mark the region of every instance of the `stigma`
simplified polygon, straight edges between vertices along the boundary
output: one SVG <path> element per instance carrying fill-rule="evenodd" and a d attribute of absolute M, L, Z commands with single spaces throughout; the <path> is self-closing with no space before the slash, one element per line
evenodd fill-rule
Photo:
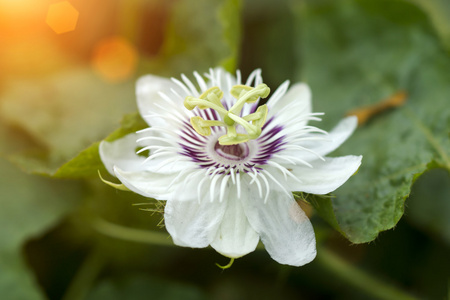
<path fill-rule="evenodd" d="M 202 136 L 209 136 L 211 133 L 211 126 L 218 126 L 226 128 L 226 134 L 219 137 L 218 143 L 223 146 L 236 145 L 257 138 L 261 135 L 261 131 L 267 117 L 268 111 L 267 105 L 259 106 L 256 111 L 245 116 L 241 116 L 241 111 L 246 103 L 255 103 L 260 98 L 266 98 L 270 92 L 270 88 L 265 84 L 260 84 L 255 87 L 243 85 L 236 85 L 231 88 L 230 93 L 236 100 L 229 110 L 225 109 L 221 101 L 224 94 L 218 87 L 212 87 L 207 90 L 198 97 L 187 96 L 184 101 L 184 106 L 189 110 L 193 110 L 196 106 L 200 109 L 214 109 L 220 116 L 222 120 L 205 120 L 199 116 L 195 116 L 190 119 L 190 122 L 195 131 Z M 240 133 L 235 129 L 238 125 L 242 126 L 246 133 Z"/>

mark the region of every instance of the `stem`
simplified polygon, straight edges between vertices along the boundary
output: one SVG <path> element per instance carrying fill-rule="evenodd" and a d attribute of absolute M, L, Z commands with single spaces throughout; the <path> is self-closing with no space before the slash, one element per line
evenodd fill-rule
<path fill-rule="evenodd" d="M 172 241 L 166 233 L 156 232 L 155 231 L 143 230 L 126 227 L 111 223 L 102 219 L 96 219 L 93 223 L 94 229 L 103 234 L 118 239 L 141 243 L 148 244 L 166 246 L 174 246 Z"/>
<path fill-rule="evenodd" d="M 74 300 L 85 299 L 86 296 L 92 284 L 95 280 L 102 269 L 105 262 L 105 256 L 104 251 L 101 251 L 101 247 L 96 246 L 88 255 L 79 269 L 72 280 L 62 300 Z"/>
<path fill-rule="evenodd" d="M 390 300 L 418 300 L 416 298 L 406 292 L 399 289 L 385 282 L 383 282 L 373 277 L 369 274 L 353 266 L 329 250 L 321 247 L 319 254 L 316 259 L 322 266 L 344 281 L 377 299 Z"/>

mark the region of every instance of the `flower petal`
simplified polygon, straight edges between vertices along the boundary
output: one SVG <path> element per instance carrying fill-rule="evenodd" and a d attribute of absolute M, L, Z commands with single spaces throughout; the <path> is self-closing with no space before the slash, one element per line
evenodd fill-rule
<path fill-rule="evenodd" d="M 167 124 L 167 120 L 159 116 L 170 115 L 170 110 L 168 111 L 161 107 L 168 107 L 168 102 L 164 100 L 160 93 L 167 95 L 170 98 L 174 105 L 169 108 L 182 111 L 184 98 L 188 95 L 175 83 L 169 79 L 153 75 L 147 75 L 140 78 L 137 82 L 136 87 L 137 103 L 140 114 L 150 126 L 163 126 Z M 172 90 L 176 92 L 179 96 L 175 95 Z"/>
<path fill-rule="evenodd" d="M 171 199 L 174 194 L 174 190 L 169 188 L 170 184 L 176 176 L 176 174 L 162 174 L 145 171 L 125 171 L 115 166 L 114 169 L 114 175 L 130 190 L 143 196 L 161 200 Z"/>
<path fill-rule="evenodd" d="M 208 197 L 202 197 L 200 202 L 196 200 L 192 201 L 167 201 L 164 216 L 165 225 L 173 240 L 176 245 L 197 248 L 207 247 L 213 240 L 221 222 L 225 211 L 225 202 L 214 201 L 210 202 Z"/>
<path fill-rule="evenodd" d="M 163 142 L 156 140 L 151 140 L 139 139 L 142 138 L 161 138 L 161 135 L 156 134 L 155 132 L 141 131 L 141 132 L 130 134 L 124 137 L 111 142 L 103 141 L 100 143 L 99 150 L 100 157 L 105 166 L 110 173 L 115 176 L 114 171 L 114 166 L 115 166 L 124 171 L 131 172 L 144 171 L 157 172 L 163 174 L 178 173 L 186 169 L 193 168 L 192 163 L 185 157 L 179 156 L 176 149 L 169 155 L 161 156 L 147 161 L 145 156 L 141 156 L 136 153 L 139 148 L 151 145 L 154 146 L 167 146 Z"/>
<path fill-rule="evenodd" d="M 146 158 L 136 155 L 136 148 L 139 146 L 136 141 L 138 138 L 138 134 L 133 134 L 129 134 L 122 138 L 112 142 L 102 141 L 99 146 L 99 151 L 100 157 L 102 161 L 109 173 L 115 176 L 114 171 L 114 165 L 122 169 L 129 171 L 137 171 L 144 170 L 143 163 Z"/>
<path fill-rule="evenodd" d="M 312 109 L 311 102 L 311 93 L 310 89 L 308 85 L 304 83 L 297 83 L 293 85 L 285 92 L 290 82 L 286 81 L 276 90 L 267 103 L 269 110 L 268 118 L 272 117 L 273 115 L 286 114 L 290 115 L 295 114 L 298 118 L 298 116 L 310 114 Z M 303 124 L 307 122 L 302 122 Z M 295 109 L 291 108 L 295 107 Z"/>
<path fill-rule="evenodd" d="M 280 192 L 272 190 L 270 193 L 269 199 L 266 204 L 256 193 L 251 194 L 249 198 L 243 198 L 243 204 L 246 214 L 251 225 L 259 235 L 267 251 L 273 259 L 282 264 L 297 266 L 301 266 L 310 262 L 314 259 L 316 255 L 315 236 L 312 225 L 306 215 L 292 197 Z"/>
<path fill-rule="evenodd" d="M 114 171 L 115 176 L 128 188 L 134 192 L 144 196 L 159 200 L 176 201 L 197 201 L 200 196 L 209 197 L 209 194 L 200 192 L 197 186 L 200 184 L 201 180 L 205 178 L 205 174 L 204 170 L 188 170 L 183 172 L 169 173 L 165 174 L 160 172 L 141 171 L 133 172 L 127 172 L 115 166 Z M 203 184 L 204 188 L 208 188 L 208 184 Z"/>
<path fill-rule="evenodd" d="M 250 225 L 242 205 L 241 200 L 236 198 L 235 193 L 231 192 L 233 196 L 228 198 L 226 206 L 225 214 L 215 237 L 211 245 L 215 250 L 225 256 L 232 258 L 238 258 L 254 251 L 259 241 L 259 236 Z M 244 193 L 241 197 L 248 197 Z"/>
<path fill-rule="evenodd" d="M 324 156 L 330 153 L 339 147 L 343 143 L 347 140 L 357 127 L 357 116 L 351 116 L 341 120 L 326 136 L 319 135 L 325 139 L 321 140 L 317 140 L 305 141 L 301 143 L 301 146 L 309 149 L 320 155 Z M 318 158 L 314 154 L 302 152 L 302 159 L 308 160 Z M 316 134 L 315 136 L 320 136 Z"/>
<path fill-rule="evenodd" d="M 332 158 L 326 157 L 325 161 L 319 160 L 311 162 L 312 168 L 305 166 L 291 166 L 291 173 L 298 178 L 301 182 L 296 181 L 288 176 L 286 182 L 290 191 L 300 191 L 315 194 L 326 194 L 335 190 L 347 181 L 358 169 L 361 163 L 362 156 L 343 156 L 341 157 Z"/>

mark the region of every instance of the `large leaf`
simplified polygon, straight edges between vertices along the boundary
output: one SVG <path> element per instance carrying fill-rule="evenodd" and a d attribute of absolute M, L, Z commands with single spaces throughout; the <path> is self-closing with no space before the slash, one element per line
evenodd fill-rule
<path fill-rule="evenodd" d="M 0 158 L 0 202 L 1 206 L 0 215 L 0 289 L 4 299 L 43 299 L 44 297 L 40 289 L 22 256 L 22 245 L 30 239 L 38 237 L 54 225 L 73 208 L 80 196 L 80 188 L 70 183 L 60 183 L 56 185 L 47 179 L 25 174 L 4 160 Z"/>
<path fill-rule="evenodd" d="M 450 59 L 434 36 L 425 16 L 419 9 L 403 1 L 310 1 L 308 5 L 299 7 L 298 15 L 301 32 L 299 43 L 301 47 L 300 58 L 304 66 L 299 77 L 311 85 L 314 99 L 315 111 L 323 111 L 327 113 L 323 120 L 328 128 L 348 111 L 354 108 L 375 103 L 404 89 L 409 95 L 407 104 L 402 108 L 382 113 L 361 127 L 335 154 L 339 155 L 352 154 L 364 156 L 362 165 L 358 173 L 336 192 L 336 198 L 326 203 L 319 203 L 318 210 L 332 210 L 341 230 L 353 243 L 371 242 L 381 231 L 393 228 L 403 214 L 406 199 L 416 178 L 424 172 L 432 161 L 444 168 L 450 169 L 448 130 L 450 126 L 450 112 L 448 108 L 450 89 Z"/>

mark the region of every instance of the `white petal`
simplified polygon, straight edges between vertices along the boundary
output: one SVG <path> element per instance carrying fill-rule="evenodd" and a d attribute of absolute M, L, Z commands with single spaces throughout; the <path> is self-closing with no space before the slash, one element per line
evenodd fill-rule
<path fill-rule="evenodd" d="M 139 137 L 137 134 L 130 134 L 126 136 L 115 141 L 111 142 L 102 141 L 99 146 L 99 151 L 100 157 L 108 172 L 115 176 L 113 168 L 116 166 L 123 170 L 130 171 L 136 171 L 143 170 L 143 163 L 146 157 L 142 157 L 136 154 L 136 148 L 139 146 L 136 141 Z"/>
<path fill-rule="evenodd" d="M 251 225 L 259 235 L 267 251 L 273 259 L 282 264 L 297 266 L 301 266 L 310 262 L 315 258 L 316 254 L 315 235 L 311 223 L 305 214 L 294 200 L 292 196 L 288 196 L 282 192 L 271 191 L 269 198 L 266 204 L 255 192 L 247 199 L 243 199 L 244 209 Z"/>
<path fill-rule="evenodd" d="M 324 140 L 319 140 L 305 141 L 300 143 L 301 146 L 313 151 L 322 156 L 324 156 L 330 153 L 336 149 L 349 138 L 356 128 L 357 126 L 357 116 L 350 116 L 342 120 L 326 135 L 314 135 L 316 136 L 320 136 L 324 138 Z M 309 160 L 317 158 L 314 154 L 301 152 L 303 153 L 300 154 L 304 160 Z"/>
<path fill-rule="evenodd" d="M 144 171 L 157 172 L 162 174 L 177 173 L 188 168 L 192 168 L 193 163 L 189 161 L 184 157 L 178 154 L 178 150 L 174 148 L 172 157 L 167 155 L 153 159 L 147 160 L 145 156 L 136 155 L 137 149 L 150 145 L 155 146 L 168 146 L 165 143 L 157 140 L 139 140 L 144 137 L 156 137 L 161 138 L 162 136 L 157 134 L 153 131 L 151 132 L 147 131 L 145 132 L 133 133 L 112 142 L 103 141 L 100 143 L 99 150 L 100 157 L 105 166 L 110 173 L 115 176 L 113 168 L 115 166 L 124 171 L 131 172 Z"/>
<path fill-rule="evenodd" d="M 152 75 L 147 75 L 140 78 L 137 82 L 136 87 L 137 103 L 140 114 L 150 126 L 166 125 L 166 120 L 153 115 L 149 116 L 150 112 L 152 114 L 157 113 L 163 115 L 165 115 L 169 113 L 157 106 L 158 105 L 165 107 L 167 107 L 167 102 L 161 97 L 160 93 L 163 93 L 169 97 L 174 103 L 176 107 L 183 108 L 183 100 L 186 95 L 179 86 L 169 79 Z M 172 93 L 172 89 L 178 93 L 181 97 L 178 97 Z"/>
<path fill-rule="evenodd" d="M 164 200 L 171 199 L 174 195 L 174 188 L 169 189 L 169 185 L 176 176 L 176 173 L 170 174 L 163 174 L 155 173 L 147 171 L 131 171 L 131 172 L 122 170 L 116 166 L 114 168 L 114 175 L 128 188 L 132 191 L 146 197 L 154 198 L 160 200 Z"/>
<path fill-rule="evenodd" d="M 259 241 L 259 236 L 250 225 L 242 205 L 241 200 L 235 197 L 236 192 L 230 191 L 231 196 L 224 200 L 226 202 L 226 210 L 221 224 L 215 238 L 211 244 L 212 247 L 218 252 L 225 256 L 232 258 L 237 258 L 254 251 Z M 240 198 L 249 197 L 244 192 Z"/>
<path fill-rule="evenodd" d="M 199 183 L 205 176 L 204 170 L 191 170 L 189 169 L 182 172 L 168 173 L 167 174 L 163 173 L 146 171 L 127 172 L 116 167 L 114 169 L 115 176 L 127 187 L 134 192 L 147 197 L 154 198 L 158 200 L 177 201 L 198 201 L 199 197 L 199 191 L 198 187 Z M 208 188 L 209 178 L 207 178 L 204 188 Z M 205 197 L 209 197 L 209 194 L 204 194 Z M 215 190 L 219 193 L 219 189 Z"/>
<path fill-rule="evenodd" d="M 200 202 L 196 200 L 192 201 L 167 201 L 164 216 L 165 225 L 175 244 L 182 246 L 197 248 L 207 247 L 213 240 L 224 215 L 225 209 L 225 202 L 214 201 L 210 203 L 209 197 L 203 196 Z"/>
<path fill-rule="evenodd" d="M 269 100 L 267 104 L 269 109 L 269 113 L 268 118 L 276 114 L 283 113 L 292 114 L 296 114 L 297 116 L 311 113 L 311 93 L 310 89 L 308 85 L 304 83 L 296 83 L 290 87 L 288 91 L 281 97 L 277 97 Z M 282 110 L 290 105 L 294 105 L 295 109 L 294 111 L 291 109 Z M 287 88 L 287 84 L 280 85 L 279 89 L 283 89 Z"/>
<path fill-rule="evenodd" d="M 317 160 L 309 163 L 314 167 L 310 168 L 306 166 L 291 166 L 292 174 L 298 178 L 301 182 L 296 181 L 289 177 L 286 182 L 290 191 L 300 191 L 315 194 L 326 194 L 335 190 L 346 182 L 358 169 L 361 163 L 362 156 L 343 156 L 341 157 L 332 158 L 326 157 L 325 161 Z"/>

